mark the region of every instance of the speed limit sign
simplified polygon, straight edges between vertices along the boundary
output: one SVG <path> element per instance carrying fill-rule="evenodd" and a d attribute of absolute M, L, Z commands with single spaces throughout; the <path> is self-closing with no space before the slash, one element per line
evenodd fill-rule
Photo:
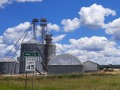
<path fill-rule="evenodd" d="M 37 59 L 36 57 L 26 57 L 26 58 L 25 71 L 35 71 L 35 63 Z"/>

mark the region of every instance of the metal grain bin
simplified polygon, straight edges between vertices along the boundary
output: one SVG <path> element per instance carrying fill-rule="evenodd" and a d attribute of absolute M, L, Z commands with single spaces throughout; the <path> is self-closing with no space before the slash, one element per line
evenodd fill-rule
<path fill-rule="evenodd" d="M 29 41 L 25 42 L 21 44 L 21 48 L 20 59 L 20 74 L 25 73 L 25 58 L 27 57 L 24 56 L 24 52 L 33 52 L 38 53 L 38 55 L 36 63 L 36 69 L 40 71 L 42 71 L 42 69 L 43 69 L 41 64 L 42 60 L 41 56 L 43 55 L 43 51 L 44 45 L 33 39 L 32 39 Z"/>
<path fill-rule="evenodd" d="M 14 59 L 8 58 L 1 58 L 0 61 L 0 74 L 14 74 L 15 72 L 16 61 L 12 60 Z"/>

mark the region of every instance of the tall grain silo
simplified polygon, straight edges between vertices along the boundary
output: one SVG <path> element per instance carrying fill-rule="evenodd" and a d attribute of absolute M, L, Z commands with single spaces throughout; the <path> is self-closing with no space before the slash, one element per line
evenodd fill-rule
<path fill-rule="evenodd" d="M 48 62 L 54 57 L 55 57 L 56 53 L 56 46 L 52 44 L 52 35 L 50 34 L 46 34 L 45 39 L 44 51 L 44 55 L 45 59 L 44 58 L 44 63 L 46 67 L 48 66 Z"/>
<path fill-rule="evenodd" d="M 1 58 L 0 61 L 0 74 L 15 74 L 15 71 L 16 61 L 12 60 L 14 59 L 8 58 Z"/>
<path fill-rule="evenodd" d="M 36 63 L 36 68 L 38 71 L 42 71 L 42 67 L 41 62 L 42 64 L 42 58 L 44 45 L 40 43 L 36 40 L 35 39 L 31 39 L 30 41 L 25 42 L 21 44 L 21 48 L 20 59 L 20 74 L 25 73 L 25 58 L 27 57 L 24 56 L 24 52 L 33 52 L 38 53 L 38 55 Z M 41 54 L 42 54 L 42 55 L 41 56 Z"/>

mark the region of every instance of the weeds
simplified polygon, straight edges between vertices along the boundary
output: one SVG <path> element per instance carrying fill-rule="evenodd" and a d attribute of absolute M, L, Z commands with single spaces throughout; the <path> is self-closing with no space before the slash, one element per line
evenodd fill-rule
<path fill-rule="evenodd" d="M 56 75 L 44 76 L 46 77 L 42 76 L 35 76 L 34 82 L 35 88 L 35 90 L 120 90 L 120 76 L 119 74 L 115 75 L 111 74 L 66 74 L 62 75 Z M 25 76 L 15 76 L 17 77 L 11 76 L 0 76 L 0 90 L 24 90 L 25 82 Z M 28 78 L 28 83 L 27 90 L 31 90 L 32 80 L 30 75 Z"/>

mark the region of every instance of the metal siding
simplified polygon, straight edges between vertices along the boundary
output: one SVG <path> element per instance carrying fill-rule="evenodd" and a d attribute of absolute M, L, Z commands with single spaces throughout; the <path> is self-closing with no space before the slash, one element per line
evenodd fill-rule
<path fill-rule="evenodd" d="M 20 74 L 25 73 L 25 58 L 24 53 L 25 51 L 30 52 L 37 52 L 39 54 L 38 59 L 36 62 L 36 67 L 40 72 L 42 69 L 42 67 L 41 62 L 42 62 L 41 58 L 41 54 L 38 48 L 39 47 L 42 53 L 43 51 L 43 44 L 39 44 L 31 43 L 27 44 L 23 43 L 25 44 L 21 44 L 21 48 L 20 61 L 20 72 L 18 73 L 22 73 Z M 38 47 L 37 48 L 37 46 L 38 46 Z"/>
<path fill-rule="evenodd" d="M 83 66 L 81 65 L 49 65 L 48 68 L 48 74 L 62 74 L 75 73 L 83 73 Z"/>
<path fill-rule="evenodd" d="M 48 66 L 49 61 L 54 57 L 55 57 L 56 53 L 56 46 L 54 45 L 44 45 L 44 51 L 45 61 L 44 61 L 46 66 Z"/>
<path fill-rule="evenodd" d="M 0 74 L 14 74 L 15 66 L 15 62 L 0 62 Z"/>
<path fill-rule="evenodd" d="M 84 71 L 87 72 L 94 72 L 98 70 L 98 65 L 94 63 L 90 62 L 85 62 L 83 63 L 84 69 Z"/>
<path fill-rule="evenodd" d="M 21 63 L 17 62 L 15 64 L 15 72 L 13 73 L 18 74 L 19 74 L 19 70 L 20 64 Z"/>

